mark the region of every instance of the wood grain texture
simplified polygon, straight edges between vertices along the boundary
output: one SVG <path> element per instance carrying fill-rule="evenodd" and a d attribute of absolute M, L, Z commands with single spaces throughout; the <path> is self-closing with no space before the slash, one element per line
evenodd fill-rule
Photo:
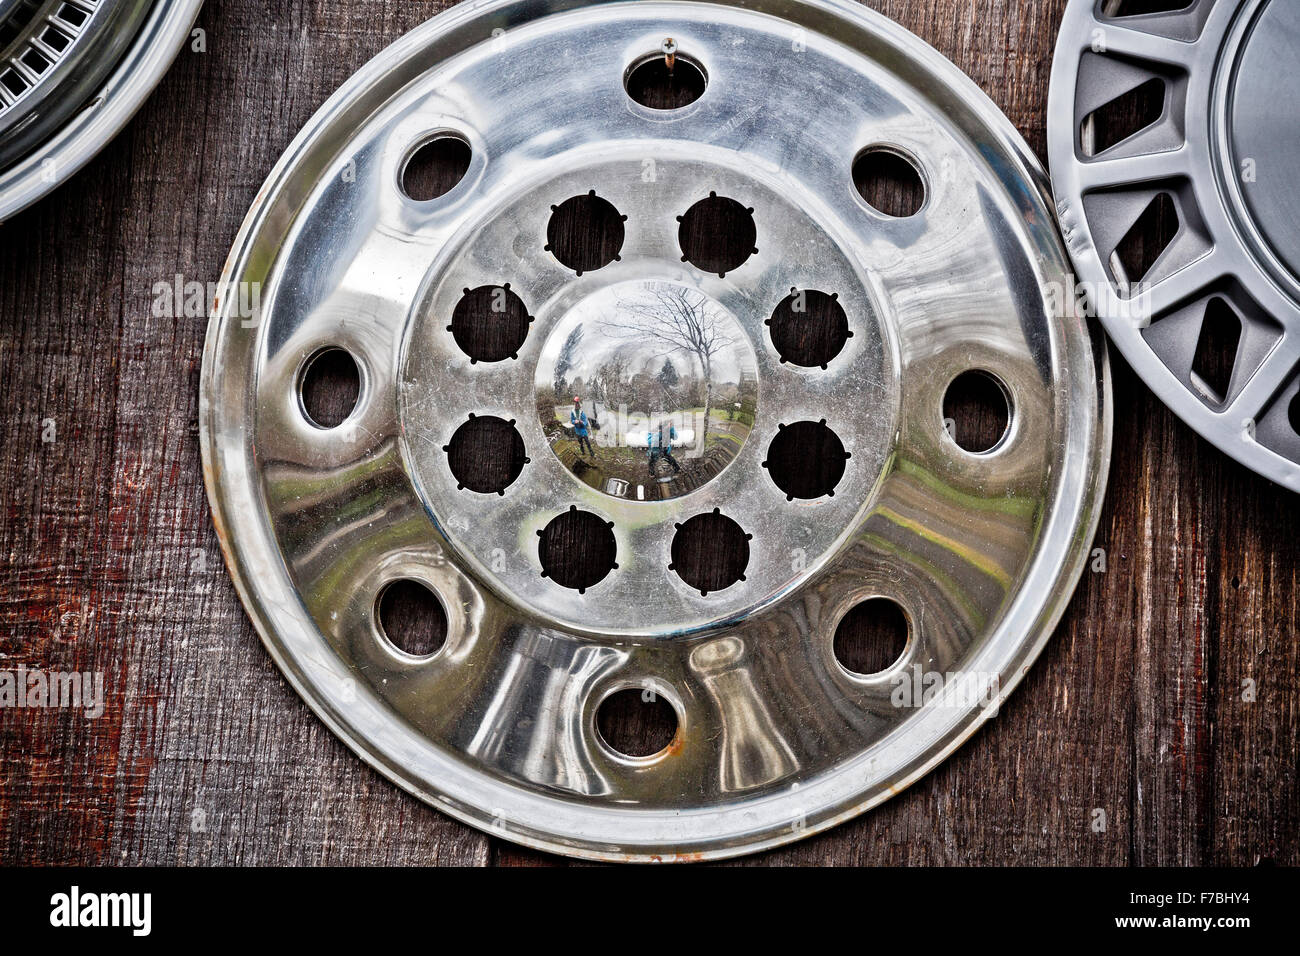
<path fill-rule="evenodd" d="M 411 799 L 369 769 L 329 733 L 281 679 L 238 604 L 212 533 L 198 462 L 197 388 L 205 319 L 150 317 L 153 285 L 174 276 L 215 281 L 243 216 L 277 157 L 324 99 L 384 46 L 446 5 L 418 0 L 354 2 L 209 0 L 200 17 L 209 51 L 185 52 L 134 123 L 87 168 L 37 207 L 0 227 L 0 484 L 6 497 L 0 515 L 0 665 L 105 671 L 109 703 L 98 720 L 68 711 L 0 710 L 0 861 L 65 863 L 388 863 L 529 864 L 564 862 L 482 836 Z M 1296 635 L 1300 503 L 1221 456 L 1179 422 L 1116 360 L 1116 433 L 1109 494 L 1096 544 L 1107 552 L 1107 570 L 1086 575 L 1053 642 L 996 719 L 936 771 L 881 808 L 827 834 L 741 863 L 1300 863 L 1300 654 Z M 1043 156 L 1049 63 L 1064 0 L 882 0 L 872 5 L 922 36 L 974 77 Z M 55 421 L 56 441 L 42 442 L 44 420 Z M 1092 828 L 1098 809 L 1107 815 L 1104 833 Z"/>

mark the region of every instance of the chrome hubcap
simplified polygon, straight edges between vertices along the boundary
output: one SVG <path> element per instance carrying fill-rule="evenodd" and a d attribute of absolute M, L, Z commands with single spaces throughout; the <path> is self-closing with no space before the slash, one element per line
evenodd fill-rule
<path fill-rule="evenodd" d="M 1083 566 L 1110 449 L 1105 379 L 1082 321 L 1049 308 L 1068 279 L 1039 170 L 1008 122 L 953 67 L 911 35 L 857 5 L 824 2 L 543 4 L 505 1 L 452 10 L 404 38 L 366 67 L 308 124 L 262 194 L 233 250 L 204 358 L 201 428 L 213 515 L 239 591 L 271 652 L 297 689 L 350 745 L 394 780 L 457 817 L 532 846 L 604 859 L 695 858 L 737 854 L 795 839 L 884 800 L 936 764 L 991 715 L 1043 646 Z M 617 749 L 600 730 L 602 707 L 626 689 L 669 705 L 677 730 L 652 754 Z M 428 589 L 446 620 L 446 640 L 433 653 L 405 651 L 384 619 L 385 594 L 406 581 Z M 341 423 L 321 428 L 300 393 L 319 355 L 343 349 L 357 366 L 358 401 Z M 968 451 L 944 410 L 964 372 L 991 382 L 1008 424 L 987 446 Z M 902 628 L 894 655 L 862 673 L 842 650 L 845 624 L 887 605 Z M 458 183 L 431 199 L 403 189 L 417 152 L 431 141 L 470 151 Z M 917 194 L 873 194 L 871 169 L 901 163 L 916 179 Z M 575 396 L 595 424 L 582 444 L 570 418 Z M 261 311 L 241 316 L 240 282 L 261 289 Z M 733 555 L 727 576 L 700 560 L 701 548 Z M 673 461 L 650 445 L 666 418 Z M 553 218 L 587 215 L 587 230 L 554 228 Z M 789 448 L 817 449 L 791 469 Z"/>

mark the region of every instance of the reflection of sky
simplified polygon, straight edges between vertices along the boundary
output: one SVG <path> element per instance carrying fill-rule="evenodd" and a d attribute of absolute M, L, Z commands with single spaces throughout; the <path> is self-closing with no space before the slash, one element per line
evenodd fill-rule
<path fill-rule="evenodd" d="M 608 327 L 616 323 L 621 302 L 655 300 L 642 283 L 627 283 L 602 290 L 579 303 L 555 326 L 544 348 L 537 367 L 535 382 L 537 389 L 553 386 L 555 364 L 571 331 L 581 324 L 583 336 L 572 365 L 564 375 L 571 381 L 579 377 L 588 380 L 611 358 L 617 355 L 627 362 L 629 377 L 644 372 L 657 376 L 666 359 L 673 365 L 682 381 L 702 373 L 698 359 L 689 351 L 670 351 L 665 343 L 611 333 Z M 741 329 L 733 317 L 710 300 L 710 305 L 723 325 L 719 335 L 732 340 L 712 355 L 713 381 L 715 385 L 740 383 L 742 369 L 754 374 L 755 364 Z"/>

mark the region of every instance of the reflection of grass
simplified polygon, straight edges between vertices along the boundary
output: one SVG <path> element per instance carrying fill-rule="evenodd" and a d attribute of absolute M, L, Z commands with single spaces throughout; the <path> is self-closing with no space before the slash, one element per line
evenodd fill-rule
<path fill-rule="evenodd" d="M 953 538 L 939 533 L 919 521 L 905 516 L 885 506 L 880 506 L 876 511 L 883 519 L 912 532 L 919 537 L 948 551 L 991 578 L 1008 591 L 1012 585 L 1011 574 L 994 559 L 987 557 L 977 549 Z"/>
<path fill-rule="evenodd" d="M 952 603 L 962 608 L 966 613 L 966 620 L 976 627 L 986 626 L 988 616 L 978 604 L 972 600 L 964 587 L 943 568 L 927 559 L 917 552 L 909 550 L 878 532 L 867 532 L 862 539 L 871 543 L 886 553 L 891 554 L 915 569 L 930 576 Z"/>
<path fill-rule="evenodd" d="M 644 446 L 610 445 L 601 444 L 598 439 L 601 432 L 593 430 L 589 440 L 594 448 L 594 455 L 580 449 L 580 444 L 570 428 L 565 428 L 552 444 L 553 451 L 563 459 L 568 460 L 570 456 L 603 464 L 607 463 L 624 466 L 645 462 L 647 458 L 647 450 Z M 725 446 L 734 459 L 750 433 L 750 429 L 738 420 L 731 422 L 722 420 L 709 430 L 707 449 Z M 689 448 L 679 443 L 674 446 L 678 455 L 689 455 Z"/>
<path fill-rule="evenodd" d="M 754 422 L 754 417 L 753 413 L 742 410 L 735 411 L 734 419 L 730 415 L 729 408 L 716 406 L 711 409 L 710 421 L 726 424 L 730 423 L 739 424 L 752 429 Z M 702 416 L 704 409 L 703 405 L 684 410 L 686 414 L 693 416 Z"/>
<path fill-rule="evenodd" d="M 625 446 L 611 447 L 596 445 L 593 452 L 582 450 L 577 439 L 566 437 L 553 442 L 551 448 L 567 469 L 590 487 L 602 489 L 609 478 L 627 482 L 629 493 L 634 494 L 638 485 L 652 485 L 664 476 L 650 472 L 650 457 L 646 448 Z M 709 454 L 705 456 L 692 454 L 680 447 L 673 449 L 684 479 L 696 482 L 706 481 L 736 457 L 747 433 L 739 435 L 712 431 L 708 443 Z"/>
<path fill-rule="evenodd" d="M 990 498 L 976 494 L 964 493 L 952 487 L 943 479 L 917 464 L 904 459 L 899 461 L 898 468 L 900 473 L 916 482 L 942 499 L 965 508 L 982 512 L 994 512 L 1027 519 L 1033 519 L 1040 503 L 1032 496 L 1022 497 L 1001 496 Z"/>
<path fill-rule="evenodd" d="M 566 461 L 570 455 L 589 461 L 593 460 L 602 464 L 606 463 L 624 465 L 636 464 L 645 460 L 646 456 L 644 449 L 630 448 L 626 446 L 612 447 L 601 446 L 592 440 L 591 444 L 594 449 L 594 456 L 581 448 L 577 439 L 565 437 L 557 440 L 553 445 L 554 452 Z"/>

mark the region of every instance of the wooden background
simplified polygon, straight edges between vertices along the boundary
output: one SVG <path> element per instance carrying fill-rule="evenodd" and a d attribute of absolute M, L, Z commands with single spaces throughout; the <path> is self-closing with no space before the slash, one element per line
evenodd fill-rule
<path fill-rule="evenodd" d="M 108 710 L 96 721 L 71 712 L 0 711 L 0 861 L 36 863 L 435 863 L 484 865 L 557 862 L 467 829 L 399 792 L 340 744 L 284 683 L 257 639 L 228 581 L 210 523 L 199 467 L 197 396 L 205 319 L 151 319 L 152 286 L 173 276 L 214 281 L 257 189 L 298 128 L 356 68 L 445 4 L 418 0 L 209 0 L 200 17 L 208 52 L 186 51 L 134 123 L 81 174 L 33 209 L 0 227 L 0 489 L 0 665 L 106 671 Z M 1222 457 L 1166 412 L 1118 359 L 1115 364 L 1116 433 L 1109 496 L 1096 542 L 1108 555 L 1107 571 L 1087 574 L 1054 641 L 998 717 L 938 770 L 880 809 L 825 834 L 747 863 L 958 863 L 1213 864 L 1300 863 L 1300 663 L 1296 641 L 1299 501 Z M 1065 0 L 878 0 L 871 4 L 916 32 L 978 80 L 1042 157 L 1049 63 Z M 45 419 L 56 422 L 57 441 L 41 442 Z"/>

